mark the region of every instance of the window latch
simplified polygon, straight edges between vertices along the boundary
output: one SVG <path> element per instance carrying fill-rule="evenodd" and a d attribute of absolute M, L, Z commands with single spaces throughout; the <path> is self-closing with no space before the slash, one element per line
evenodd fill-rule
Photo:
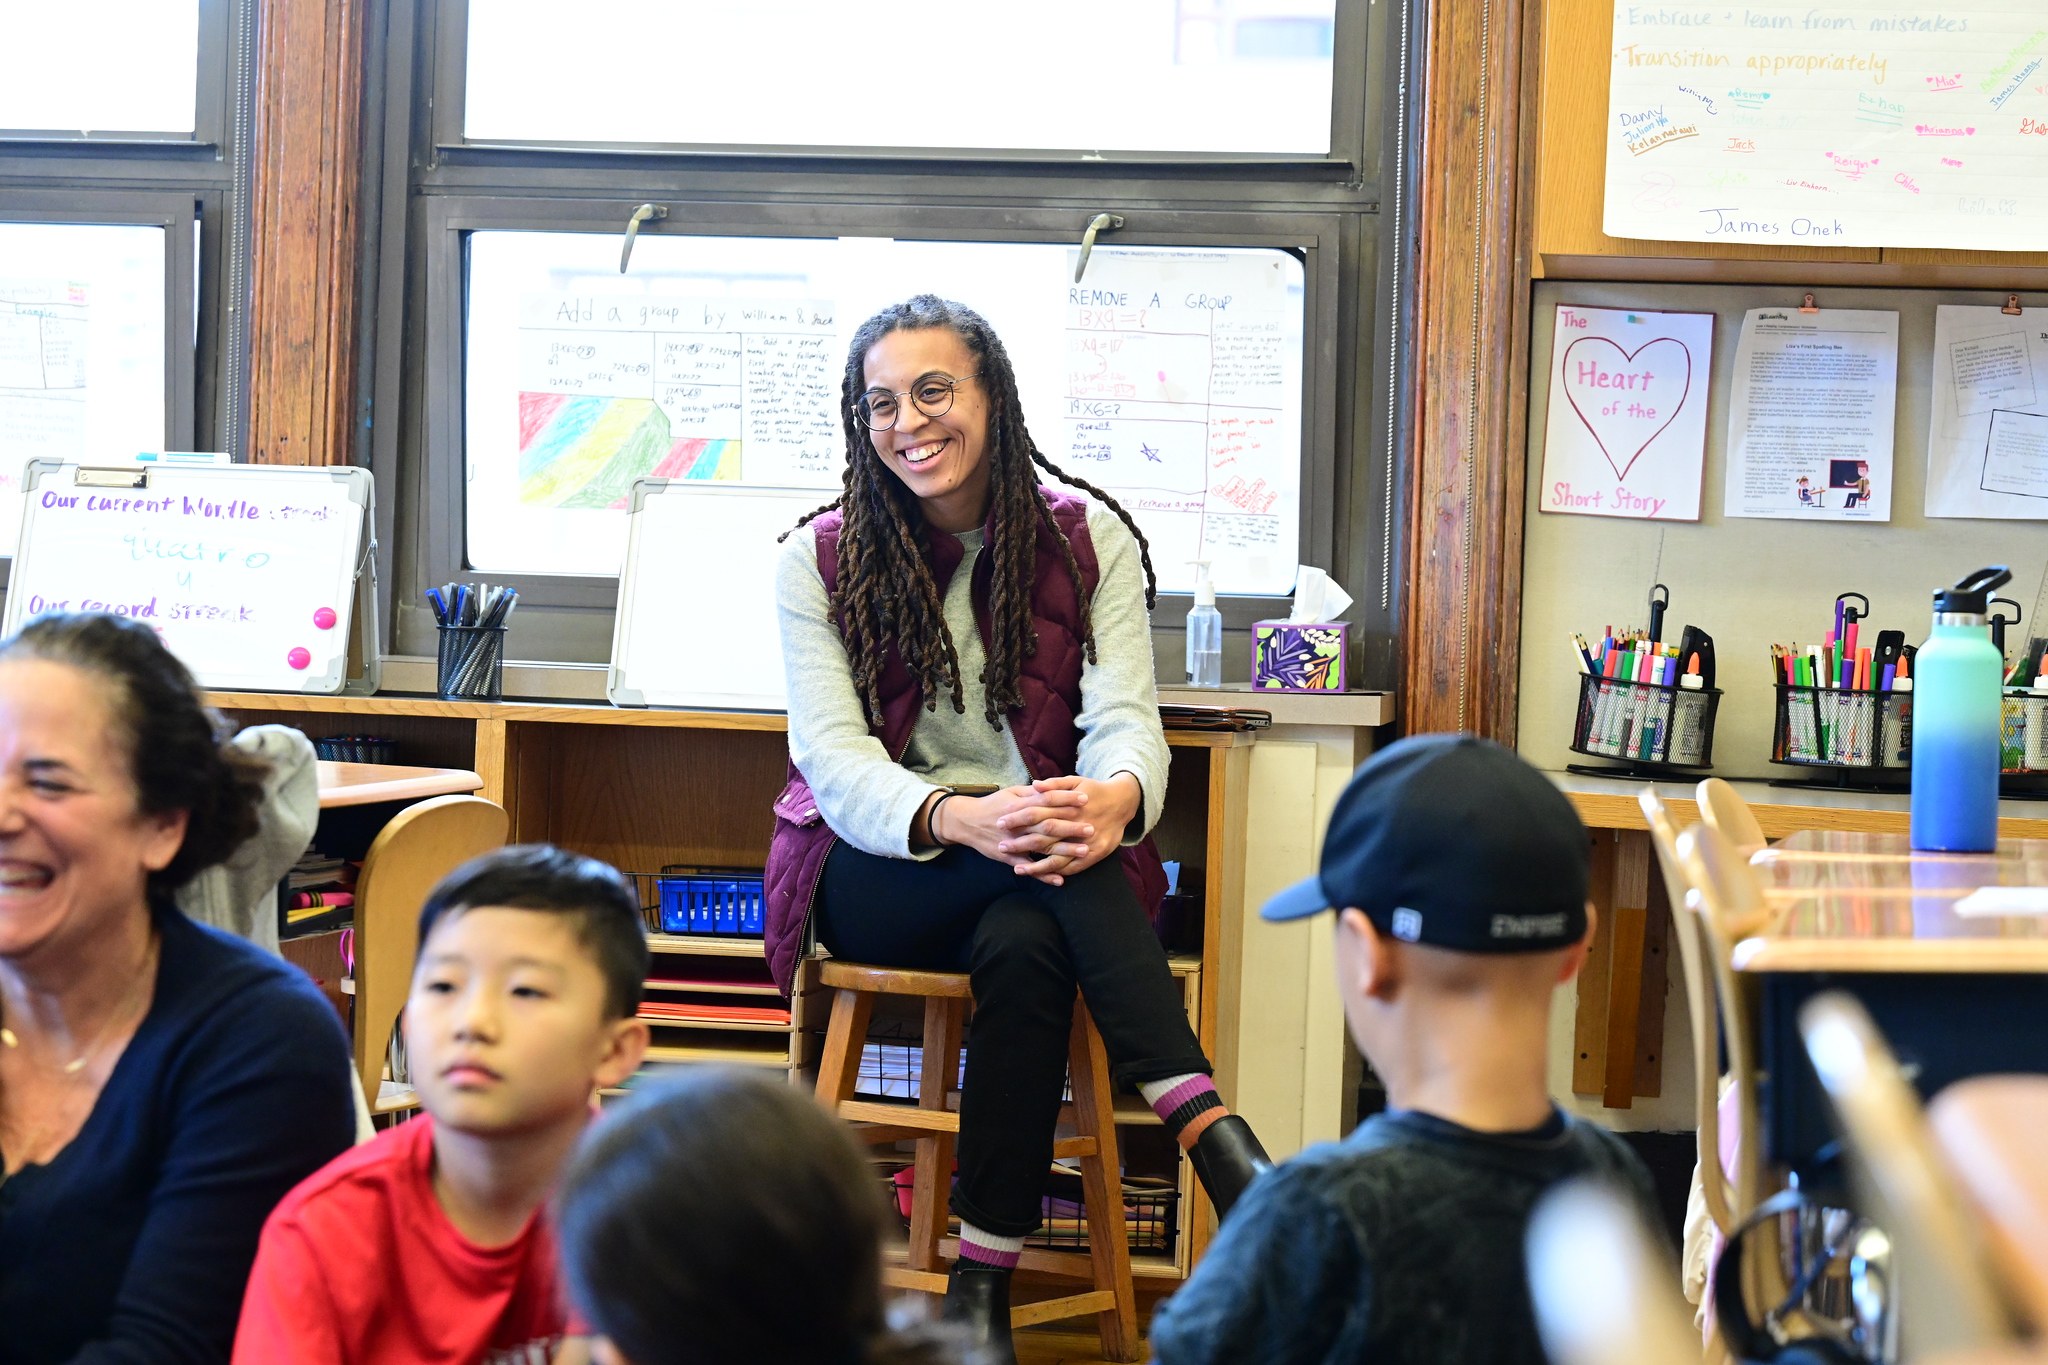
<path fill-rule="evenodd" d="M 1074 279 L 1075 284 L 1080 283 L 1084 274 L 1099 232 L 1116 230 L 1124 227 L 1125 221 L 1123 216 L 1104 212 L 1097 214 L 1088 224 L 1083 234 Z"/>
<path fill-rule="evenodd" d="M 621 274 L 626 273 L 635 240 L 643 223 L 650 220 L 664 220 L 668 215 L 668 207 L 652 203 L 643 203 L 636 207 L 629 218 L 626 226 L 619 269 Z"/>

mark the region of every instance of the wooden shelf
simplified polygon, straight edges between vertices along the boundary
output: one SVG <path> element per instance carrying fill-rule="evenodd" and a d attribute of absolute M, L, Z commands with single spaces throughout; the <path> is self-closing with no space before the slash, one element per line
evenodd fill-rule
<path fill-rule="evenodd" d="M 641 1015 L 637 1018 L 653 1027 L 736 1032 L 788 1034 L 791 1028 L 790 1023 L 734 1020 L 688 1020 Z"/>
<path fill-rule="evenodd" d="M 742 1045 L 736 1040 L 729 1045 L 649 1046 L 646 1055 L 647 1063 L 670 1064 L 712 1063 L 721 1064 L 755 1065 L 786 1069 L 789 1065 L 789 1049 L 786 1041 L 768 1043 L 764 1046 Z M 767 1037 L 786 1038 L 787 1030 L 779 1028 Z"/>
<path fill-rule="evenodd" d="M 763 940 L 734 937 L 650 933 L 647 937 L 650 951 L 656 953 L 755 958 L 765 958 L 765 950 Z"/>
<path fill-rule="evenodd" d="M 772 983 L 682 981 L 649 977 L 644 984 L 648 991 L 669 991 L 756 996 L 781 997 L 779 989 Z"/>

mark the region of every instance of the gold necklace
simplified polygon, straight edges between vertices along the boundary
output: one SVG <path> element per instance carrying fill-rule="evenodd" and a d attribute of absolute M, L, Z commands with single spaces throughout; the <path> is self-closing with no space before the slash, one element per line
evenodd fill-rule
<path fill-rule="evenodd" d="M 146 987 L 153 985 L 155 961 L 160 949 L 160 940 L 153 928 L 145 957 L 128 991 L 88 1045 L 72 1060 L 55 1069 L 68 1077 L 80 1073 L 92 1057 L 106 1041 L 113 1029 L 130 1011 L 137 998 Z M 20 1045 L 19 1037 L 10 1029 L 0 1025 L 0 1045 L 17 1049 Z"/>

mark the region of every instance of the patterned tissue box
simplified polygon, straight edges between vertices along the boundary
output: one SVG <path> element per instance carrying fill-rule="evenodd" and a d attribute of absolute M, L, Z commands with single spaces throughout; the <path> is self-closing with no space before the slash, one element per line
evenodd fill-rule
<path fill-rule="evenodd" d="M 1305 692 L 1341 692 L 1345 689 L 1348 623 L 1299 623 L 1271 620 L 1254 622 L 1254 653 L 1252 679 L 1254 689 Z"/>

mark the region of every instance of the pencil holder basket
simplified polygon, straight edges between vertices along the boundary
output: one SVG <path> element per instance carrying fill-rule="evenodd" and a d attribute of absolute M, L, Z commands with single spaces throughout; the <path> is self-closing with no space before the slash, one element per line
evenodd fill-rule
<path fill-rule="evenodd" d="M 313 740 L 317 758 L 326 761 L 372 764 L 393 764 L 396 760 L 397 741 L 368 735 L 350 735 L 318 738 Z"/>
<path fill-rule="evenodd" d="M 1771 761 L 1778 764 L 1834 770 L 1911 770 L 1912 693 L 1906 692 L 1815 687 L 1780 683 L 1776 685 L 1776 707 Z"/>
<path fill-rule="evenodd" d="M 1721 693 L 1720 689 L 1689 689 L 1673 685 L 1631 682 L 1582 673 L 1578 708 L 1570 748 L 1575 753 L 1624 761 L 1628 766 L 1616 770 L 1574 766 L 1573 771 L 1617 775 L 1655 776 L 1674 769 L 1702 770 L 1711 766 L 1713 731 Z"/>
<path fill-rule="evenodd" d="M 2037 692 L 2031 689 L 2011 689 L 2002 697 L 2001 735 L 2001 769 L 2008 774 L 2048 774 L 2048 691 Z"/>
<path fill-rule="evenodd" d="M 499 701 L 503 697 L 502 682 L 506 626 L 440 626 L 437 681 L 439 698 L 446 700 Z"/>

